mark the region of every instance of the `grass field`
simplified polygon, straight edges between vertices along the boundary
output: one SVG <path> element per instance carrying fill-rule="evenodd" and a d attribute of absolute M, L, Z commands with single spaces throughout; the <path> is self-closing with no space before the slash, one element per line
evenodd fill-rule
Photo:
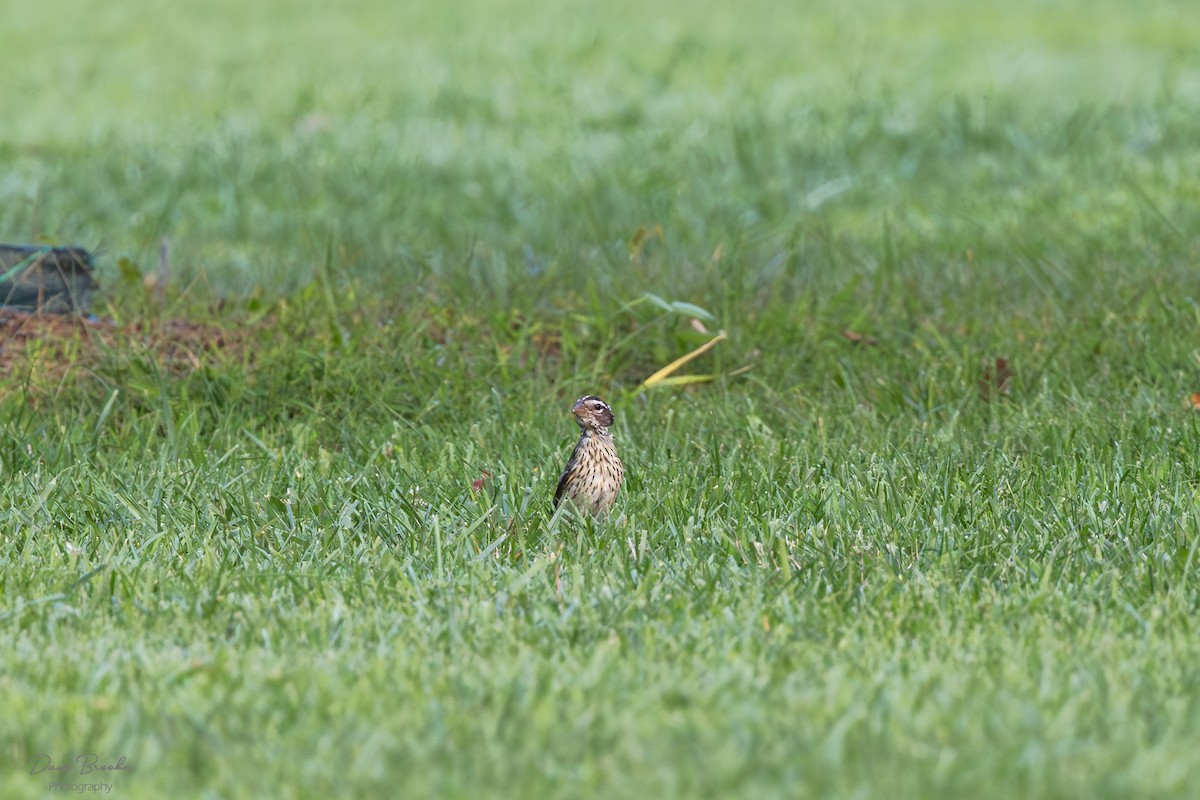
<path fill-rule="evenodd" d="M 1192 798 L 1200 795 L 1199 418 L 1188 397 L 1200 389 L 1200 44 L 1188 2 L 663 2 L 245 3 L 230 0 L 99 4 L 1 1 L 0 241 L 73 242 L 101 250 L 101 324 L 80 334 L 7 342 L 0 422 L 0 797 L 58 796 L 54 784 L 110 784 L 113 797 Z M 549 514 L 554 483 L 576 434 L 566 410 L 584 392 L 609 400 L 629 477 L 617 521 L 588 525 Z M 641 388 L 642 379 L 725 330 L 729 337 L 677 373 L 718 376 L 713 381 Z M 81 753 L 132 770 L 79 773 Z M 169 242 L 169 281 L 156 288 L 161 240 Z"/>

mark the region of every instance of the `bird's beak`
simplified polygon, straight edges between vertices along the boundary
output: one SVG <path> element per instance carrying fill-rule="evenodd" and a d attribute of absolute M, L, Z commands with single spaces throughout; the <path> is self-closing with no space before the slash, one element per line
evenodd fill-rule
<path fill-rule="evenodd" d="M 578 417 L 580 412 L 584 405 L 580 402 L 576 402 L 572 407 L 570 411 L 571 414 Z"/>

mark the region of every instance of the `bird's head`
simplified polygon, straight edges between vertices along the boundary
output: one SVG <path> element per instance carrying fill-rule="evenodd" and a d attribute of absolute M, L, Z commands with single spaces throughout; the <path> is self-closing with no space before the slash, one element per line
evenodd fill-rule
<path fill-rule="evenodd" d="M 614 418 L 611 408 L 598 397 L 589 395 L 582 397 L 573 405 L 571 412 L 574 416 L 578 425 L 585 430 L 606 431 L 613 424 Z"/>

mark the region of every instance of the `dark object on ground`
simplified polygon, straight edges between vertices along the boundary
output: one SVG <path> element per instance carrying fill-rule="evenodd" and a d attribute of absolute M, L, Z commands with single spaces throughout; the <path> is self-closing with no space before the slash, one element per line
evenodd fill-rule
<path fill-rule="evenodd" d="M 83 248 L 0 244 L 0 307 L 7 309 L 61 313 L 86 311 L 90 305 L 92 292 L 98 287 L 92 275 L 93 262 L 91 253 Z"/>

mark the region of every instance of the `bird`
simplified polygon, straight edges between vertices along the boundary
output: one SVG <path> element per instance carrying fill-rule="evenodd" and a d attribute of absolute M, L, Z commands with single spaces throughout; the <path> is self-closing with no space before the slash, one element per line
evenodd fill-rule
<path fill-rule="evenodd" d="M 611 408 L 597 396 L 587 395 L 578 399 L 570 410 L 582 432 L 558 482 L 554 497 L 554 508 L 558 508 L 565 497 L 578 509 L 598 518 L 603 517 L 614 504 L 624 479 L 624 467 L 617 454 L 611 429 L 614 419 Z"/>

